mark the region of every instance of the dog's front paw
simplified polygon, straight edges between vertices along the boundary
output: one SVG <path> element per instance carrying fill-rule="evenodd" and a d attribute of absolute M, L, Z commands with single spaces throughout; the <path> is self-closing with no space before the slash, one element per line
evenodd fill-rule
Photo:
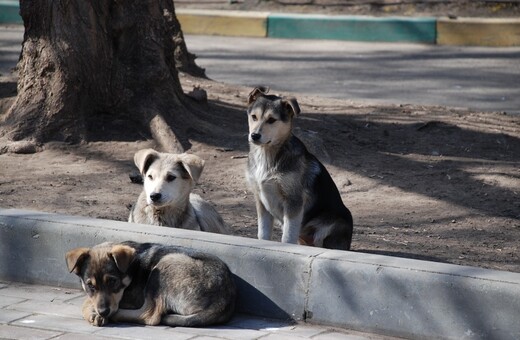
<path fill-rule="evenodd" d="M 108 323 L 108 319 L 105 318 L 101 316 L 95 312 L 92 312 L 87 320 L 91 325 L 100 327 L 103 326 Z"/>
<path fill-rule="evenodd" d="M 106 319 L 98 314 L 91 300 L 90 299 L 86 299 L 83 304 L 82 309 L 82 314 L 84 319 L 91 324 L 91 325 L 100 327 L 103 326 L 108 323 L 108 319 Z"/>

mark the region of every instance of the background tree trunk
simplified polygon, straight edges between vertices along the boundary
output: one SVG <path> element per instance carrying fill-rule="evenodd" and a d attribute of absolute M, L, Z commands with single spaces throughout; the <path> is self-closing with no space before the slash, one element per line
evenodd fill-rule
<path fill-rule="evenodd" d="M 75 142 L 114 139 L 134 140 L 153 137 L 161 148 L 167 151 L 182 151 L 187 141 L 184 134 L 186 123 L 190 121 L 192 103 L 185 97 L 179 81 L 177 69 L 199 76 L 204 76 L 204 70 L 197 67 L 193 56 L 187 50 L 179 23 L 175 15 L 173 0 L 117 0 L 94 1 L 72 0 L 20 0 L 20 10 L 25 24 L 25 33 L 21 57 L 17 67 L 19 75 L 18 95 L 0 128 L 0 136 L 11 141 L 28 140 L 38 143 L 53 141 Z"/>

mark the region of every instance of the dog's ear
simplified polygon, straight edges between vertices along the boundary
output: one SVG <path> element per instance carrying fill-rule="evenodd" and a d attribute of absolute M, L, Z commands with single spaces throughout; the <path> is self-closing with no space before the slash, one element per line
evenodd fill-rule
<path fill-rule="evenodd" d="M 84 261 L 88 258 L 89 254 L 89 248 L 76 248 L 71 250 L 66 253 L 66 259 L 67 265 L 69 272 L 73 272 L 77 275 L 80 276 L 81 274 L 80 270 Z"/>
<path fill-rule="evenodd" d="M 285 97 L 282 99 L 282 103 L 285 107 L 288 113 L 294 116 L 298 115 L 301 111 L 298 103 L 295 97 Z"/>
<path fill-rule="evenodd" d="M 111 250 L 109 255 L 113 258 L 115 263 L 118 268 L 122 273 L 126 273 L 130 265 L 133 261 L 135 257 L 135 249 L 126 245 L 114 245 Z"/>
<path fill-rule="evenodd" d="M 255 88 L 249 93 L 248 100 L 248 104 L 250 104 L 254 102 L 258 99 L 259 96 L 266 94 L 269 92 L 269 87 L 260 86 Z"/>
<path fill-rule="evenodd" d="M 205 161 L 201 158 L 195 155 L 191 154 L 183 153 L 178 156 L 182 164 L 194 182 L 198 182 L 204 167 Z"/>
<path fill-rule="evenodd" d="M 157 159 L 159 158 L 159 153 L 156 151 L 152 149 L 142 149 L 144 150 L 139 150 L 134 156 L 134 162 L 137 167 L 142 175 L 144 176 L 152 163 Z"/>

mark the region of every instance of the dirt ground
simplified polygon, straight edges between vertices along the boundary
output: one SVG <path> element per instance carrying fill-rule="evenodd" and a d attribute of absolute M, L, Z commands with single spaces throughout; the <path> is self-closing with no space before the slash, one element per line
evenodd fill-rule
<path fill-rule="evenodd" d="M 302 108 L 302 114 L 296 121 L 296 131 L 328 168 L 354 218 L 353 251 L 387 255 L 520 272 L 520 117 L 498 113 L 481 113 L 443 107 L 405 106 L 367 106 L 345 101 L 295 95 Z M 136 170 L 132 160 L 137 149 L 154 146 L 152 140 L 129 141 L 119 135 L 114 141 L 71 145 L 60 143 L 46 144 L 41 152 L 30 154 L 0 154 L 0 207 L 26 209 L 125 221 L 132 206 L 142 187 L 131 183 L 128 175 Z M 206 159 L 206 167 L 195 191 L 212 202 L 237 236 L 256 237 L 256 213 L 252 194 L 247 188 L 244 176 L 248 150 L 245 102 L 250 89 L 184 76 L 181 80 L 186 93 L 198 84 L 207 91 L 209 100 L 203 119 L 219 127 L 218 132 L 211 136 L 192 131 L 189 151 Z M 387 5 L 366 4 L 363 0 L 341 1 L 334 0 L 224 1 L 176 1 L 176 8 L 202 8 L 346 14 L 456 16 L 519 17 L 520 5 L 486 1 L 386 1 Z M 16 94 L 16 78 L 11 75 L 0 76 L 0 120 Z M 281 239 L 278 228 L 274 240 Z"/>
<path fill-rule="evenodd" d="M 440 107 L 404 106 L 361 106 L 351 102 L 314 97 L 297 97 L 303 112 L 296 122 L 296 130 L 328 168 L 354 218 L 355 224 L 352 251 L 381 254 L 520 272 L 519 244 L 520 236 L 520 117 L 496 113 L 471 112 Z M 109 142 L 95 142 L 79 145 L 53 143 L 45 145 L 43 151 L 32 154 L 0 154 L 0 207 L 26 209 L 125 221 L 132 206 L 142 187 L 131 183 L 128 175 L 134 171 L 133 155 L 138 149 L 153 146 L 151 141 L 129 141 L 120 138 Z M 206 159 L 206 166 L 196 191 L 212 202 L 237 236 L 256 237 L 256 214 L 252 195 L 246 185 L 244 175 L 248 148 L 245 103 L 249 89 L 183 76 L 182 81 L 186 93 L 198 84 L 207 91 L 209 100 L 206 112 L 202 118 L 220 127 L 219 132 L 209 136 L 192 131 L 189 151 Z M 0 117 L 16 93 L 13 77 L 2 77 L 0 83 Z M 281 238 L 278 228 L 276 240 Z"/>

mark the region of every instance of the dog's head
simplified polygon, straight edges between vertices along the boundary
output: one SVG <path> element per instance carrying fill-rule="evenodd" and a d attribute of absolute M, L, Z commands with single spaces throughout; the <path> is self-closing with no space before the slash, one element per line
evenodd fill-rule
<path fill-rule="evenodd" d="M 104 243 L 91 248 L 77 248 L 69 251 L 66 255 L 66 260 L 69 271 L 74 273 L 79 276 L 83 288 L 98 314 L 103 317 L 108 318 L 117 311 L 125 289 L 130 285 L 132 279 L 127 274 L 128 269 L 135 256 L 135 249 L 128 246 L 109 243 Z"/>
<path fill-rule="evenodd" d="M 146 195 L 147 203 L 158 208 L 166 206 L 175 205 L 188 199 L 191 191 L 200 177 L 204 166 L 204 160 L 197 156 L 185 153 L 179 154 L 160 153 L 152 149 L 145 149 L 137 152 L 134 157 L 135 164 L 139 169 L 144 179 L 144 188 Z"/>
<path fill-rule="evenodd" d="M 250 143 L 263 146 L 272 145 L 277 145 L 283 142 L 290 136 L 292 127 L 292 119 L 301 112 L 297 100 L 293 97 L 280 97 L 273 95 L 267 95 L 268 88 L 260 87 L 255 89 L 249 94 L 248 101 L 249 105 L 247 111 L 248 116 L 249 134 L 248 138 Z"/>

